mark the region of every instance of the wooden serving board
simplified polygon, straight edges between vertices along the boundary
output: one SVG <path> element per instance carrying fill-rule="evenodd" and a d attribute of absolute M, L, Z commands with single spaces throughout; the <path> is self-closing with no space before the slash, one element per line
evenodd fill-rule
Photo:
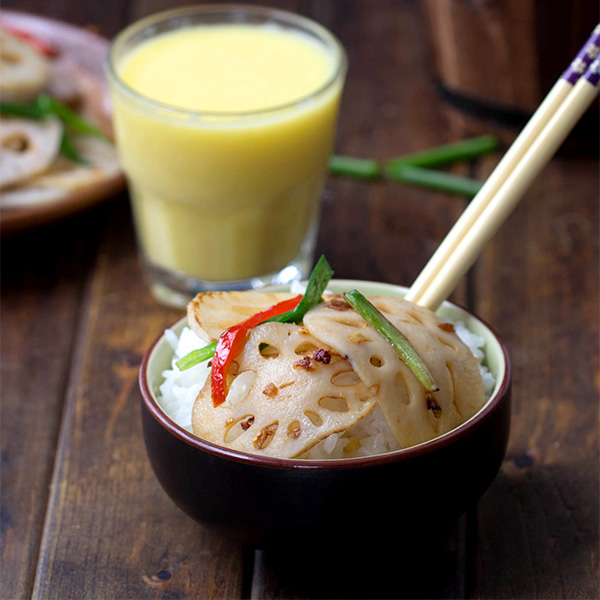
<path fill-rule="evenodd" d="M 104 70 L 109 44 L 108 40 L 91 30 L 77 27 L 56 20 L 8 10 L 3 10 L 0 14 L 0 27 L 4 25 L 28 32 L 51 44 L 57 51 L 56 61 L 62 62 L 71 67 L 78 73 L 84 110 L 93 115 L 94 120 L 107 135 L 112 135 L 110 100 Z M 0 233 L 5 234 L 18 232 L 40 226 L 72 215 L 116 194 L 125 187 L 125 179 L 123 173 L 120 172 L 73 191 L 66 191 L 62 197 L 49 201 L 42 201 L 22 207 L 0 209 Z"/>

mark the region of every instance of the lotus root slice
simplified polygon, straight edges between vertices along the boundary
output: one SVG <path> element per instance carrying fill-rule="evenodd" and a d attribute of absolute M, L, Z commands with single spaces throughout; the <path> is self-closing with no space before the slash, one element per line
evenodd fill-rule
<path fill-rule="evenodd" d="M 375 297 L 369 299 L 410 342 L 429 369 L 441 390 L 429 394 L 388 342 L 354 310 L 337 311 L 326 302 L 310 310 L 304 318 L 304 325 L 311 335 L 348 358 L 353 368 L 364 383 L 377 394 L 377 399 L 392 434 L 401 447 L 412 446 L 432 439 L 453 429 L 475 414 L 484 404 L 484 388 L 477 361 L 470 351 L 451 328 L 445 327 L 432 311 L 399 298 Z"/>
<path fill-rule="evenodd" d="M 287 458 L 297 457 L 331 434 L 346 431 L 371 411 L 375 404 L 373 394 L 353 372 L 347 360 L 332 351 L 297 325 L 272 322 L 260 325 L 252 330 L 243 351 L 236 359 L 236 377 L 245 377 L 248 372 L 256 374 L 246 395 L 232 404 L 227 403 L 215 408 L 212 403 L 210 381 L 205 384 L 195 403 L 192 416 L 193 430 L 199 437 L 232 449 L 268 456 Z M 321 360 L 314 360 L 315 350 L 324 350 L 319 355 Z"/>

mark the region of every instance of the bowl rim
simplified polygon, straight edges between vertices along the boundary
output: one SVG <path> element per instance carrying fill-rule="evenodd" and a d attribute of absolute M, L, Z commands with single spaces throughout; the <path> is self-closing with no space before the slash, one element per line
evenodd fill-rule
<path fill-rule="evenodd" d="M 227 448 L 205 440 L 193 434 L 172 420 L 160 406 L 154 396 L 148 383 L 147 371 L 149 362 L 155 348 L 164 336 L 164 330 L 157 336 L 145 353 L 140 366 L 138 380 L 144 405 L 150 414 L 167 432 L 191 446 L 220 458 L 259 467 L 281 469 L 332 471 L 351 468 L 360 468 L 385 465 L 389 463 L 403 461 L 439 450 L 463 438 L 476 429 L 495 412 L 509 391 L 512 373 L 512 367 L 507 348 L 495 329 L 484 320 L 460 304 L 448 303 L 462 310 L 486 327 L 499 345 L 505 366 L 503 378 L 495 393 L 475 415 L 456 428 L 438 437 L 418 445 L 372 456 L 332 459 L 306 459 L 270 457 L 253 454 Z M 364 285 L 381 285 L 382 282 L 351 280 L 344 280 Z M 383 284 L 392 288 L 404 287 L 394 284 Z M 173 326 L 187 318 L 184 316 L 176 321 Z"/>

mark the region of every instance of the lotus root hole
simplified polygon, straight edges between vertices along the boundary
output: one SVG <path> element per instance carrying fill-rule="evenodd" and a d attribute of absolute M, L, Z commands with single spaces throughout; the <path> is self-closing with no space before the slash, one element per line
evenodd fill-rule
<path fill-rule="evenodd" d="M 294 384 L 296 382 L 294 381 L 290 381 L 282 383 L 279 386 L 279 390 L 284 389 Z"/>
<path fill-rule="evenodd" d="M 280 354 L 280 350 L 276 347 L 267 343 L 259 343 L 259 351 L 260 355 L 264 358 L 269 359 L 277 358 Z"/>
<path fill-rule="evenodd" d="M 264 427 L 263 427 L 259 433 L 253 441 L 255 447 L 260 450 L 264 450 L 269 446 L 273 439 L 275 435 L 276 431 L 278 427 L 278 422 L 274 422 Z"/>
<path fill-rule="evenodd" d="M 301 432 L 301 425 L 299 421 L 298 420 L 294 420 L 288 424 L 287 431 L 287 436 L 296 439 L 300 436 Z"/>
<path fill-rule="evenodd" d="M 377 309 L 382 312 L 393 313 L 394 311 L 395 310 L 391 309 L 388 303 L 384 301 L 380 300 L 374 304 Z"/>
<path fill-rule="evenodd" d="M 372 342 L 373 340 L 367 337 L 360 332 L 357 331 L 348 336 L 347 337 L 348 341 L 355 344 L 359 345 L 366 342 Z"/>
<path fill-rule="evenodd" d="M 446 362 L 446 367 L 448 371 L 450 379 L 451 390 L 449 390 L 451 395 L 453 404 L 458 414 L 462 417 L 462 412 L 456 400 L 456 383 L 454 371 L 452 366 L 450 362 Z"/>
<path fill-rule="evenodd" d="M 417 312 L 413 311 L 408 311 L 407 314 L 410 317 L 415 321 L 420 324 L 423 325 L 425 324 L 423 320 L 419 314 Z"/>
<path fill-rule="evenodd" d="M 249 370 L 241 373 L 235 377 L 231 383 L 227 398 L 227 402 L 232 406 L 246 399 L 256 379 L 256 372 Z"/>
<path fill-rule="evenodd" d="M 312 423 L 314 426 L 319 427 L 323 424 L 323 420 L 319 414 L 313 411 L 307 410 L 304 413 Z"/>
<path fill-rule="evenodd" d="M 224 440 L 225 443 L 231 443 L 251 427 L 255 419 L 254 415 L 249 415 L 247 414 L 230 424 L 225 433 Z"/>
<path fill-rule="evenodd" d="M 26 151 L 29 147 L 29 141 L 27 137 L 19 133 L 15 133 L 2 141 L 2 146 L 8 150 L 15 152 L 21 153 Z"/>
<path fill-rule="evenodd" d="M 12 64 L 18 64 L 22 62 L 21 56 L 7 50 L 1 50 L 0 57 L 3 63 L 4 62 Z"/>
<path fill-rule="evenodd" d="M 370 364 L 374 366 L 375 367 L 379 368 L 384 365 L 383 364 L 383 360 L 379 357 L 375 355 L 374 355 L 370 357 Z"/>
<path fill-rule="evenodd" d="M 306 341 L 299 344 L 294 350 L 295 354 L 304 356 L 309 355 L 313 355 L 314 351 L 318 349 L 316 345 L 310 342 Z"/>
<path fill-rule="evenodd" d="M 455 345 L 451 343 L 443 337 L 439 335 L 438 340 L 442 345 L 443 345 L 448 347 L 454 351 L 457 349 Z"/>
<path fill-rule="evenodd" d="M 402 401 L 405 405 L 409 405 L 411 400 L 410 395 L 408 392 L 408 387 L 404 376 L 402 372 L 398 371 L 396 374 L 394 384 L 396 389 L 402 391 L 399 395 Z"/>
<path fill-rule="evenodd" d="M 340 371 L 334 374 L 331 379 L 331 383 L 337 386 L 352 386 L 357 385 L 360 381 L 360 379 L 356 373 L 352 370 L 348 370 L 344 371 Z"/>
<path fill-rule="evenodd" d="M 347 400 L 342 397 L 327 396 L 320 398 L 318 404 L 323 408 L 333 412 L 348 412 L 349 409 Z"/>
<path fill-rule="evenodd" d="M 362 328 L 367 326 L 366 322 L 357 322 L 350 319 L 344 318 L 336 318 L 332 320 L 338 324 L 349 327 L 354 328 L 352 329 Z"/>

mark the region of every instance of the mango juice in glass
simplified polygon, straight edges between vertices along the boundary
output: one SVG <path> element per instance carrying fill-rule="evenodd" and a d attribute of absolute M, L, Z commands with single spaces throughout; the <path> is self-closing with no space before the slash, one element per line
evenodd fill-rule
<path fill-rule="evenodd" d="M 136 228 L 145 274 L 155 298 L 164 303 L 181 307 L 198 291 L 251 288 L 273 283 L 284 283 L 306 276 L 312 267 L 322 188 L 334 136 L 340 98 L 346 70 L 346 56 L 338 41 L 322 26 L 292 13 L 250 6 L 206 5 L 162 13 L 142 20 L 122 32 L 112 45 L 109 62 L 115 133 L 122 164 L 128 180 Z"/>

